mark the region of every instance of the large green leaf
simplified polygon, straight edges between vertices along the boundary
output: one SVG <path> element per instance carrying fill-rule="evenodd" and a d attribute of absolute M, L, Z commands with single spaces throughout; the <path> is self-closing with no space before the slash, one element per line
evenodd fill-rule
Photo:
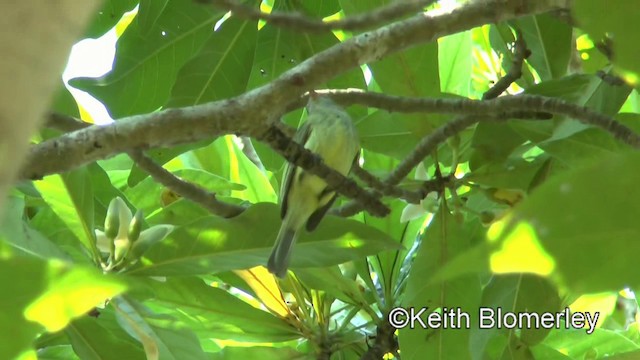
<path fill-rule="evenodd" d="M 232 17 L 227 20 L 214 32 L 203 46 L 198 54 L 183 66 L 178 73 L 177 78 L 166 107 L 177 107 L 200 104 L 214 100 L 218 100 L 238 95 L 245 90 L 250 73 L 246 70 L 252 66 L 256 46 L 257 26 L 256 21 L 243 21 Z"/>
<path fill-rule="evenodd" d="M 394 300 L 394 291 L 400 282 L 400 270 L 409 251 L 419 235 L 419 231 L 423 229 L 426 215 L 421 216 L 414 220 L 405 222 L 400 222 L 401 215 L 407 205 L 404 201 L 396 200 L 389 204 L 392 212 L 389 216 L 383 218 L 370 216 L 366 213 L 362 215 L 363 223 L 379 230 L 390 236 L 395 241 L 403 247 L 403 248 L 396 251 L 384 252 L 375 255 L 375 260 L 371 257 L 370 262 L 377 274 L 379 280 L 383 287 L 384 294 L 388 301 Z"/>
<path fill-rule="evenodd" d="M 581 359 L 597 357 L 597 358 L 618 359 L 613 354 L 618 354 L 623 355 L 625 352 L 638 351 L 640 346 L 621 334 L 616 332 L 604 329 L 596 329 L 592 334 L 588 334 L 584 331 L 568 331 L 554 330 L 545 341 L 544 344 L 561 351 L 572 359 Z M 619 360 L 629 360 L 637 358 L 634 355 L 625 359 L 622 355 Z"/>
<path fill-rule="evenodd" d="M 166 239 L 148 251 L 140 267 L 132 270 L 128 273 L 139 275 L 179 275 L 202 274 L 238 269 L 243 269 L 265 264 L 278 230 L 279 222 L 278 216 L 279 212 L 275 204 L 260 203 L 252 206 L 237 217 L 230 219 L 222 219 L 218 217 L 204 217 L 178 228 Z M 316 267 L 333 265 L 388 249 L 396 248 L 397 244 L 385 234 L 355 221 L 330 217 L 323 219 L 322 225 L 312 233 L 303 232 L 291 258 L 291 267 Z"/>
<path fill-rule="evenodd" d="M 568 24 L 557 19 L 547 14 L 531 16 L 524 17 L 514 21 L 514 26 L 521 30 L 524 36 L 527 46 L 531 53 L 527 60 L 536 70 L 542 80 L 546 80 L 563 77 L 566 74 L 573 45 L 572 42 L 572 29 Z"/>
<path fill-rule="evenodd" d="M 305 354 L 299 352 L 289 347 L 278 348 L 262 346 L 258 346 L 254 347 L 226 347 L 219 352 L 217 352 L 211 355 L 210 360 L 225 360 L 248 359 L 275 360 L 297 360 L 306 358 Z"/>
<path fill-rule="evenodd" d="M 485 122 L 477 124 L 471 143 L 472 150 L 470 161 L 470 168 L 474 170 L 484 166 L 489 166 L 503 163 L 515 149 L 526 141 L 517 131 L 503 123 L 492 123 Z"/>
<path fill-rule="evenodd" d="M 140 0 L 140 3 L 137 16 L 135 21 L 139 22 L 139 30 L 143 35 L 147 36 L 153 29 L 154 24 L 156 23 L 162 14 L 165 8 L 168 4 L 169 0 Z"/>
<path fill-rule="evenodd" d="M 470 93 L 471 77 L 473 61 L 472 48 L 472 39 L 470 31 L 460 33 L 443 37 L 438 40 L 439 74 L 441 81 L 440 87 L 442 92 L 451 93 L 463 96 L 468 97 Z"/>
<path fill-rule="evenodd" d="M 640 66 L 637 60 L 640 56 L 640 51 L 636 45 L 638 37 L 640 36 L 640 27 L 635 26 L 637 14 L 640 12 L 640 4 L 636 2 L 622 2 L 616 6 L 610 6 L 610 3 L 596 0 L 583 0 L 572 3 L 573 10 L 572 14 L 576 17 L 576 20 L 581 27 L 590 34 L 591 38 L 596 42 L 601 41 L 607 33 L 612 39 L 612 51 L 614 55 L 612 61 L 617 65 L 627 70 L 634 72 L 636 76 L 640 75 Z"/>
<path fill-rule="evenodd" d="M 42 327 L 37 323 L 26 320 L 23 314 L 26 307 L 45 290 L 47 283 L 47 263 L 38 259 L 23 257 L 16 257 L 8 259 L 4 258 L 0 259 L 0 281 L 4 294 L 11 294 L 0 297 L 0 305 L 3 309 L 0 313 L 0 332 L 6 336 L 11 336 L 11 341 L 0 341 L 0 357 L 4 359 L 13 359 L 20 353 L 30 347 L 37 334 L 42 331 Z M 0 241 L 0 247 L 5 245 Z"/>
<path fill-rule="evenodd" d="M 368 150 L 394 157 L 398 159 L 403 159 L 415 146 L 419 140 L 402 122 L 404 114 L 391 113 L 379 110 L 368 115 L 357 123 L 357 127 L 362 147 Z"/>
<path fill-rule="evenodd" d="M 162 360 L 179 360 L 186 359 L 203 360 L 207 359 L 198 339 L 194 333 L 183 325 L 177 324 L 173 317 L 160 315 L 154 313 L 130 297 L 117 297 L 112 302 L 116 310 L 116 316 L 120 326 L 143 345 L 147 358 L 156 358 Z"/>
<path fill-rule="evenodd" d="M 69 264 L 56 261 L 49 261 L 47 270 L 48 288 L 24 310 L 24 315 L 28 320 L 40 322 L 50 333 L 63 329 L 72 320 L 85 314 L 95 307 L 103 304 L 111 298 L 123 292 L 128 288 L 122 281 L 110 275 L 101 274 L 96 268 L 76 266 L 72 268 Z"/>
<path fill-rule="evenodd" d="M 85 33 L 85 37 L 94 38 L 98 38 L 115 26 L 125 13 L 134 9 L 138 2 L 137 0 L 106 0 L 101 8 L 97 12 Z"/>
<path fill-rule="evenodd" d="M 141 348 L 137 347 L 121 338 L 124 333 L 115 333 L 102 326 L 103 320 L 90 317 L 84 317 L 74 321 L 66 328 L 65 332 L 69 338 L 75 352 L 82 360 L 105 360 L 132 359 L 143 358 L 144 354 Z"/>
<path fill-rule="evenodd" d="M 69 256 L 58 246 L 40 233 L 32 228 L 22 220 L 24 209 L 24 200 L 14 196 L 7 198 L 4 210 L 4 218 L 0 220 L 0 238 L 10 244 L 17 250 L 30 255 L 39 257 L 43 259 L 57 258 L 63 260 L 69 260 Z"/>
<path fill-rule="evenodd" d="M 640 192 L 637 186 L 640 180 L 640 172 L 637 165 L 640 161 L 640 155 L 636 151 L 603 157 L 553 177 L 541 185 L 516 208 L 513 219 L 496 239 L 500 239 L 502 249 L 492 257 L 492 268 L 499 268 L 504 272 L 527 270 L 541 274 L 548 274 L 553 271 L 564 284 L 577 292 L 596 292 L 606 290 L 616 290 L 638 284 L 638 268 L 634 258 L 627 255 L 640 251 L 640 246 L 636 240 L 640 235 L 635 218 L 640 210 Z M 601 259 L 614 259 L 615 266 L 603 263 Z M 575 249 L 586 249 L 577 254 Z"/>
<path fill-rule="evenodd" d="M 495 321 L 498 317 L 497 311 L 515 313 L 521 313 L 526 312 L 534 314 L 553 313 L 560 311 L 560 299 L 556 290 L 546 279 L 526 274 L 495 276 L 483 290 L 481 305 L 485 314 L 484 326 L 490 326 L 492 322 L 488 318 Z M 474 351 L 474 359 L 481 359 L 487 345 L 496 336 L 519 336 L 527 345 L 531 346 L 541 342 L 551 330 L 533 323 L 532 327 L 522 327 L 518 335 L 515 334 L 514 329 L 500 328 L 496 326 L 489 328 L 480 328 L 479 324 L 472 327 L 470 339 L 470 346 Z M 490 316 L 490 308 L 493 312 L 493 316 Z"/>
<path fill-rule="evenodd" d="M 474 275 L 460 277 L 456 279 L 435 284 L 430 284 L 425 280 L 432 276 L 440 267 L 469 246 L 470 235 L 467 229 L 452 216 L 443 204 L 426 231 L 411 270 L 402 306 L 406 308 L 412 308 L 418 311 L 428 307 L 421 318 L 425 319 L 430 313 L 442 311 L 458 311 L 472 313 L 477 309 L 480 297 L 480 279 Z M 471 321 L 471 315 L 468 324 L 460 317 L 460 328 L 442 327 L 424 329 L 418 322 L 415 327 L 405 327 L 399 330 L 399 342 L 405 359 L 469 359 L 471 354 L 468 346 Z"/>
<path fill-rule="evenodd" d="M 300 336 L 295 329 L 282 320 L 271 314 L 252 306 L 224 290 L 206 285 L 202 279 L 187 277 L 183 278 L 169 278 L 165 283 L 152 280 L 147 281 L 155 295 L 144 304 L 154 307 L 158 312 L 162 309 L 175 316 L 192 330 L 212 338 L 223 339 L 231 339 L 239 341 L 270 342 L 292 340 Z M 173 312 L 177 308 L 181 309 L 179 313 Z"/>
<path fill-rule="evenodd" d="M 86 168 L 81 168 L 59 175 L 52 175 L 45 178 L 34 183 L 43 198 L 55 213 L 65 224 L 86 249 L 96 252 L 94 225 L 94 204 L 93 189 L 91 179 L 89 172 Z"/>
<path fill-rule="evenodd" d="M 103 275 L 93 268 L 83 267 L 72 267 L 57 260 L 45 261 L 29 257 L 9 257 L 7 249 L 2 249 L 3 256 L 0 260 L 0 281 L 5 295 L 0 298 L 0 304 L 3 310 L 0 314 L 0 333 L 11 336 L 11 341 L 3 341 L 0 345 L 0 357 L 4 359 L 12 359 L 20 352 L 27 349 L 34 340 L 36 335 L 44 329 L 54 332 L 63 328 L 72 320 L 86 313 L 95 306 L 125 290 L 126 286 L 112 277 Z"/>
<path fill-rule="evenodd" d="M 213 26 L 221 14 L 212 7 L 199 5 L 190 0 L 173 0 L 169 2 L 146 35 L 139 31 L 139 22 L 133 22 L 117 42 L 116 57 L 113 70 L 101 78 L 77 78 L 70 81 L 71 85 L 88 92 L 99 99 L 109 110 L 111 116 L 117 119 L 125 116 L 151 112 L 163 106 L 168 98 L 179 69 L 193 56 L 198 53 L 203 43 L 211 36 Z"/>

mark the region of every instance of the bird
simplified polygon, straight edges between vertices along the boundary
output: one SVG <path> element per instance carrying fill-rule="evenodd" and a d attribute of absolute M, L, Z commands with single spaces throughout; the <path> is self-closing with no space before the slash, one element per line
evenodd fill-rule
<path fill-rule="evenodd" d="M 285 277 L 289 266 L 292 249 L 302 228 L 306 225 L 306 231 L 313 231 L 318 225 L 338 195 L 322 179 L 288 162 L 284 172 L 280 193 L 280 202 L 282 223 L 267 264 L 269 272 L 280 278 Z M 347 177 L 353 165 L 359 160 L 360 146 L 357 130 L 346 110 L 337 104 L 330 97 L 311 91 L 307 107 L 307 119 L 298 129 L 293 140 L 320 157 L 325 164 Z"/>

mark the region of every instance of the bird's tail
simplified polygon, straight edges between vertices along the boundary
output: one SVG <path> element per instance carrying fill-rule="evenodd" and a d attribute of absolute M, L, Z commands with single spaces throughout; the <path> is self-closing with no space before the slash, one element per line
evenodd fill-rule
<path fill-rule="evenodd" d="M 283 224 L 279 232 L 267 264 L 268 271 L 280 278 L 285 278 L 289 264 L 292 248 L 297 238 L 296 231 L 288 227 Z"/>

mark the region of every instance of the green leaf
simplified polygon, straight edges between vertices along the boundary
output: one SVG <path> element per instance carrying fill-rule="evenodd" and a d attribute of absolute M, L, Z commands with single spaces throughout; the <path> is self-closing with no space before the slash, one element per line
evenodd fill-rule
<path fill-rule="evenodd" d="M 21 352 L 30 348 L 33 341 L 42 328 L 39 324 L 26 320 L 23 314 L 25 308 L 43 292 L 47 285 L 47 263 L 38 259 L 23 257 L 16 257 L 8 259 L 2 257 L 0 261 L 0 281 L 4 294 L 11 294 L 0 297 L 0 305 L 2 309 L 0 313 L 0 333 L 11 336 L 11 341 L 0 341 L 0 358 L 7 359 L 13 359 Z"/>
<path fill-rule="evenodd" d="M 623 2 L 616 6 L 610 6 L 609 2 L 604 2 L 596 0 L 582 0 L 572 4 L 573 11 L 572 12 L 581 28 L 589 33 L 594 42 L 601 41 L 607 33 L 612 39 L 612 51 L 614 55 L 612 61 L 617 65 L 627 70 L 634 72 L 637 77 L 640 73 L 640 66 L 637 60 L 640 56 L 640 51 L 636 45 L 637 39 L 640 35 L 640 28 L 636 26 L 635 19 L 640 10 L 640 5 L 636 2 Z M 634 23 L 634 27 L 629 25 Z"/>
<path fill-rule="evenodd" d="M 250 73 L 246 70 L 252 66 L 256 47 L 257 25 L 255 21 L 243 21 L 232 17 L 224 22 L 208 39 L 197 54 L 179 70 L 169 101 L 165 107 L 179 107 L 200 104 L 207 102 L 236 96 L 245 90 Z"/>
<path fill-rule="evenodd" d="M 305 354 L 299 352 L 289 347 L 276 348 L 263 346 L 249 347 L 233 347 L 227 346 L 219 352 L 213 354 L 210 358 L 210 360 L 225 360 L 248 359 L 273 360 L 296 360 L 305 358 Z"/>
<path fill-rule="evenodd" d="M 201 218 L 174 230 L 168 238 L 148 251 L 140 263 L 144 265 L 128 272 L 133 275 L 188 275 L 212 273 L 236 269 L 244 269 L 265 264 L 278 230 L 279 223 L 277 206 L 269 203 L 260 203 L 252 206 L 238 216 L 231 219 L 223 219 L 211 216 Z M 363 256 L 374 254 L 382 250 L 397 248 L 397 244 L 385 234 L 355 221 L 328 216 L 313 233 L 302 232 L 291 261 L 291 267 L 314 267 L 334 265 Z"/>
<path fill-rule="evenodd" d="M 125 13 L 134 9 L 139 2 L 136 0 L 106 0 L 101 8 L 97 12 L 85 33 L 85 37 L 93 38 L 97 38 L 103 35 L 117 24 Z"/>
<path fill-rule="evenodd" d="M 165 283 L 151 280 L 146 281 L 154 293 L 153 297 L 144 303 L 158 310 L 163 309 L 169 314 L 175 316 L 192 330 L 205 336 L 220 339 L 232 339 L 238 341 L 271 342 L 293 340 L 300 336 L 297 331 L 283 320 L 265 311 L 256 308 L 224 290 L 206 285 L 202 279 L 190 277 L 182 278 L 168 278 Z M 180 308 L 180 312 L 172 311 L 176 308 Z"/>
<path fill-rule="evenodd" d="M 125 335 L 123 331 L 121 334 L 116 334 L 101 325 L 104 322 L 102 318 L 98 319 L 90 317 L 84 317 L 74 321 L 66 328 L 65 333 L 67 334 L 75 352 L 82 360 L 105 360 L 132 359 L 143 358 L 144 354 L 141 348 L 134 346 L 132 343 L 125 341 L 117 335 Z"/>
<path fill-rule="evenodd" d="M 94 207 L 93 188 L 89 171 L 85 168 L 81 168 L 59 175 L 52 175 L 34 183 L 44 200 L 84 246 L 94 254 L 99 254 L 95 244 L 94 221 Z"/>
<path fill-rule="evenodd" d="M 203 351 L 198 339 L 191 330 L 179 324 L 172 317 L 155 314 L 138 302 L 128 297 L 117 297 L 112 302 L 116 310 L 116 316 L 119 323 L 127 333 L 143 344 L 147 359 L 178 360 L 187 359 L 204 360 L 208 359 Z"/>
<path fill-rule="evenodd" d="M 140 3 L 137 16 L 135 21 L 139 22 L 139 30 L 142 35 L 147 36 L 153 29 L 153 27 L 160 17 L 168 4 L 169 0 L 140 0 Z"/>
<path fill-rule="evenodd" d="M 481 304 L 482 308 L 490 308 L 496 312 L 501 310 L 503 314 L 508 312 L 515 313 L 521 313 L 525 312 L 537 314 L 554 313 L 560 311 L 560 299 L 556 289 L 545 279 L 537 276 L 521 274 L 494 276 L 490 283 L 483 290 Z M 477 326 L 472 326 L 470 338 L 470 346 L 478 356 L 483 354 L 487 345 L 494 337 L 502 335 L 507 337 L 518 336 L 526 344 L 530 346 L 540 343 L 548 334 L 552 330 L 534 326 L 530 328 L 522 327 L 520 332 L 517 336 L 511 329 L 494 327 L 490 328 L 481 328 Z M 497 318 L 497 314 L 491 318 Z"/>
<path fill-rule="evenodd" d="M 527 16 L 514 21 L 514 26 L 522 31 L 528 48 L 532 52 L 527 60 L 536 70 L 542 80 L 546 80 L 563 77 L 566 73 L 573 46 L 572 41 L 572 28 L 568 24 L 557 19 L 547 14 L 532 16 Z"/>
<path fill-rule="evenodd" d="M 417 311 L 427 306 L 423 319 L 433 312 L 442 311 L 459 310 L 463 312 L 473 313 L 477 308 L 480 297 L 480 283 L 478 277 L 473 275 L 463 277 L 433 285 L 428 285 L 427 279 L 440 267 L 450 259 L 468 247 L 470 237 L 467 230 L 450 214 L 446 206 L 442 205 L 426 231 L 410 272 L 407 285 L 402 304 L 403 308 L 413 308 Z M 460 328 L 424 328 L 417 326 L 413 328 L 407 327 L 400 329 L 398 337 L 403 354 L 407 359 L 434 358 L 469 359 L 471 354 L 468 347 L 469 335 L 470 331 L 461 317 Z M 448 354 L 444 358 L 442 354 Z"/>
<path fill-rule="evenodd" d="M 442 92 L 450 93 L 468 97 L 470 94 L 471 77 L 473 61 L 472 48 L 472 39 L 470 30 L 452 35 L 442 37 L 438 39 L 438 50 L 439 76 L 441 80 L 440 87 Z"/>
<path fill-rule="evenodd" d="M 485 165 L 491 166 L 497 164 L 502 164 L 514 150 L 526 141 L 519 133 L 509 126 L 502 123 L 498 124 L 496 123 L 482 122 L 476 126 L 471 143 L 472 150 L 469 166 L 473 171 Z"/>
<path fill-rule="evenodd" d="M 567 356 L 561 352 L 557 350 L 550 347 L 543 343 L 544 344 L 539 344 L 531 348 L 531 351 L 535 359 L 561 360 L 569 360 L 573 358 Z"/>
<path fill-rule="evenodd" d="M 2 239 L 19 251 L 46 260 L 52 258 L 57 258 L 63 260 L 69 260 L 69 256 L 62 251 L 58 246 L 40 233 L 32 228 L 22 220 L 24 209 L 24 199 L 11 196 L 6 201 L 4 212 L 4 219 L 0 219 L 0 239 Z"/>
<path fill-rule="evenodd" d="M 78 106 L 74 98 L 62 81 L 58 90 L 53 99 L 53 103 L 51 106 L 51 110 L 77 118 L 81 118 L 80 117 Z"/>
<path fill-rule="evenodd" d="M 329 268 L 305 268 L 295 270 L 296 276 L 300 278 L 306 287 L 323 291 L 346 303 L 353 304 L 362 307 L 362 304 L 367 304 L 367 300 L 364 298 L 363 293 L 358 286 L 357 282 L 344 276 L 338 267 L 331 267 Z"/>
<path fill-rule="evenodd" d="M 70 345 L 57 345 L 55 346 L 50 346 L 42 349 L 38 349 L 37 354 L 37 360 L 81 360 L 74 351 Z"/>
<path fill-rule="evenodd" d="M 261 171 L 254 163 L 250 161 L 234 141 L 231 136 L 226 136 L 225 138 L 229 151 L 230 178 L 233 182 L 241 184 L 247 187 L 240 191 L 232 191 L 231 196 L 254 203 L 261 202 L 277 202 L 277 197 L 275 191 L 268 178 L 268 175 Z"/>
<path fill-rule="evenodd" d="M 154 111 L 166 103 L 178 71 L 193 55 L 197 54 L 201 46 L 211 36 L 211 29 L 222 13 L 210 6 L 204 6 L 189 0 L 173 0 L 168 2 L 162 13 L 157 19 L 146 37 L 139 29 L 139 21 L 133 21 L 117 42 L 116 57 L 113 70 L 101 78 L 78 78 L 70 80 L 71 85 L 88 92 L 100 100 L 109 110 L 111 117 L 117 118 Z"/>
<path fill-rule="evenodd" d="M 63 329 L 72 320 L 86 313 L 95 307 L 126 290 L 126 285 L 121 281 L 98 272 L 95 268 L 83 267 L 71 267 L 66 264 L 55 261 L 50 261 L 47 273 L 49 284 L 47 289 L 24 310 L 25 319 L 38 322 L 44 326 L 48 331 L 53 332 Z"/>
<path fill-rule="evenodd" d="M 572 359 L 582 359 L 595 357 L 599 358 L 632 351 L 638 351 L 639 346 L 621 334 L 616 332 L 604 329 L 596 329 L 592 334 L 588 334 L 584 331 L 569 331 L 553 330 L 543 344 L 561 351 Z"/>
<path fill-rule="evenodd" d="M 367 212 L 362 215 L 363 223 L 373 228 L 380 230 L 392 238 L 403 248 L 396 251 L 380 253 L 375 256 L 375 259 L 369 259 L 383 288 L 384 294 L 387 301 L 396 300 L 393 294 L 402 279 L 400 277 L 400 271 L 402 266 L 409 251 L 414 245 L 419 235 L 419 231 L 423 229 L 426 215 L 414 220 L 402 223 L 399 220 L 406 205 L 404 201 L 396 200 L 389 204 L 391 210 L 391 214 L 383 218 L 370 216 Z"/>
<path fill-rule="evenodd" d="M 521 158 L 508 160 L 501 164 L 497 163 L 490 163 L 484 165 L 465 176 L 466 180 L 491 188 L 516 189 L 528 190 L 536 175 L 547 161 L 542 157 L 538 157 L 532 161 L 528 161 Z"/>
<path fill-rule="evenodd" d="M 504 271 L 514 271 L 523 266 L 531 271 L 542 274 L 552 271 L 569 287 L 577 292 L 597 292 L 607 290 L 618 290 L 627 286 L 637 284 L 638 269 L 634 260 L 627 255 L 640 251 L 640 245 L 635 241 L 640 235 L 635 218 L 640 209 L 640 193 L 636 189 L 640 179 L 640 173 L 637 169 L 640 154 L 633 152 L 604 157 L 552 178 L 541 185 L 516 208 L 513 219 L 496 239 L 500 239 L 504 258 Z M 603 268 L 593 265 L 601 263 L 602 259 L 616 259 L 616 266 Z M 582 252 L 576 257 L 576 249 L 589 249 Z M 492 257 L 492 268 L 498 266 Z"/>
<path fill-rule="evenodd" d="M 405 127 L 402 121 L 404 115 L 395 113 L 389 113 L 385 111 L 379 110 L 368 115 L 360 121 L 356 122 L 361 145 L 364 149 L 383 154 L 399 159 L 403 159 L 415 146 L 419 140 L 410 130 Z"/>

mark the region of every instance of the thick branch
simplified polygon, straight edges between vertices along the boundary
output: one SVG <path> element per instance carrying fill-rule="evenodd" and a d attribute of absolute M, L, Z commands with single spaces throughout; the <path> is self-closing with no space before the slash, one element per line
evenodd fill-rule
<path fill-rule="evenodd" d="M 33 146 L 20 178 L 40 178 L 48 174 L 63 172 L 99 159 L 104 159 L 134 148 L 144 149 L 162 147 L 197 141 L 214 136 L 231 133 L 256 137 L 261 137 L 269 127 L 268 120 L 275 114 L 282 113 L 288 104 L 305 92 L 320 85 L 346 71 L 415 45 L 433 40 L 440 36 L 465 30 L 488 23 L 506 20 L 520 16 L 548 11 L 565 5 L 566 0 L 542 0 L 533 2 L 521 0 L 494 0 L 483 2 L 473 2 L 449 13 L 435 16 L 423 14 L 359 35 L 319 53 L 286 72 L 269 84 L 232 99 L 185 108 L 164 110 L 160 112 L 129 117 L 109 125 L 84 129 Z"/>
<path fill-rule="evenodd" d="M 200 205 L 212 213 L 222 217 L 229 218 L 239 214 L 246 209 L 241 206 L 225 203 L 218 200 L 215 194 L 208 191 L 195 184 L 190 183 L 179 178 L 148 157 L 140 149 L 132 149 L 127 152 L 134 162 L 158 182 L 163 185 L 169 188 L 179 195 L 192 201 Z M 72 117 L 55 113 L 51 113 L 48 118 L 46 126 L 65 132 L 73 131 L 89 127 L 91 124 L 75 119 Z"/>

